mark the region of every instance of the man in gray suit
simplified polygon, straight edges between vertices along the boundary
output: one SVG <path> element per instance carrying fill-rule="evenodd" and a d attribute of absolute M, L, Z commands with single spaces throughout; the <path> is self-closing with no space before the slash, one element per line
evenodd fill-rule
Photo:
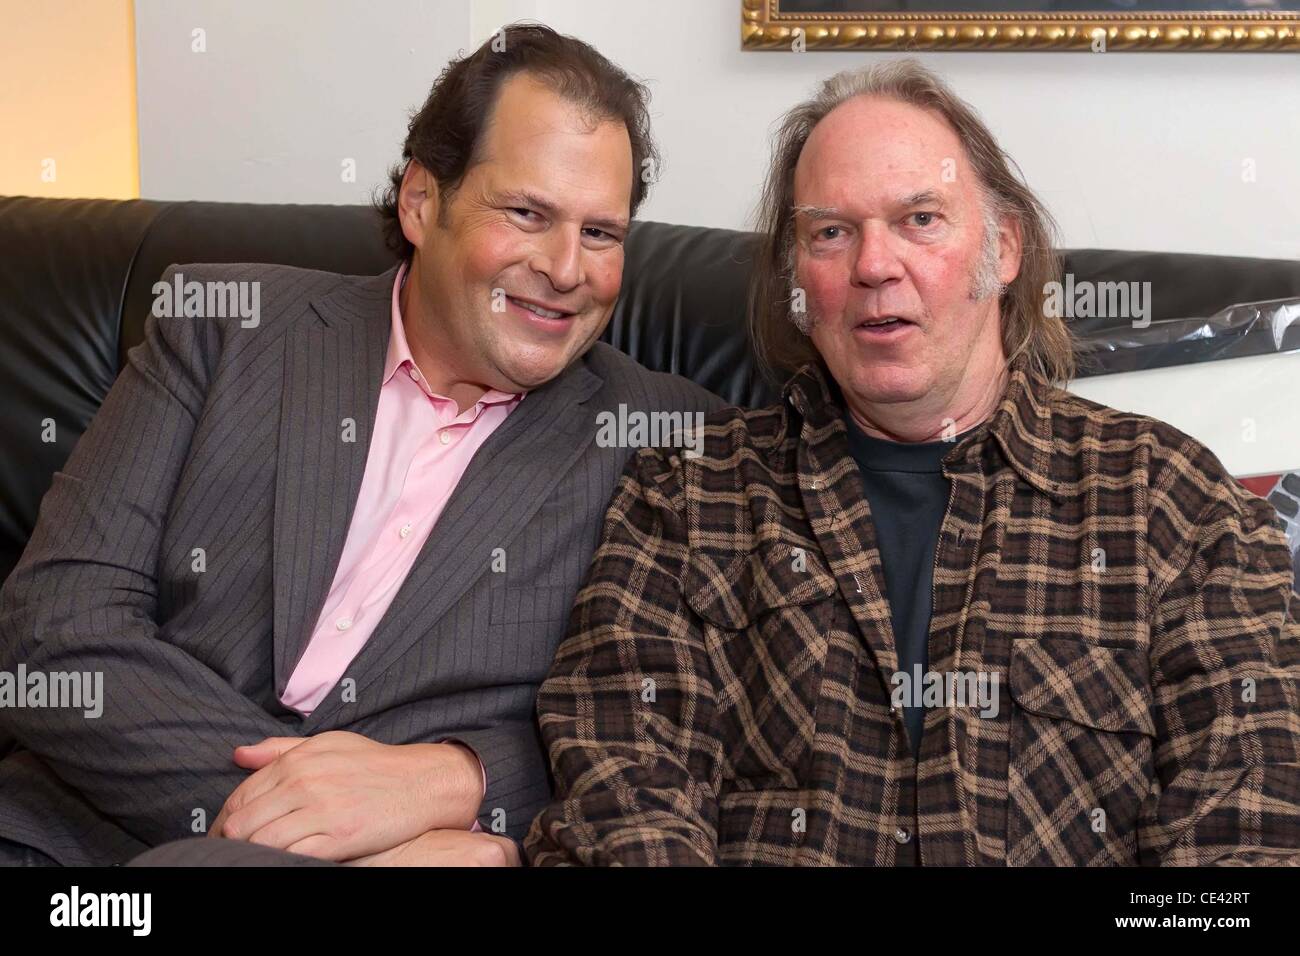
<path fill-rule="evenodd" d="M 533 706 L 599 534 L 599 522 L 630 448 L 601 425 L 645 415 L 688 424 L 723 402 L 686 380 L 648 371 L 597 339 L 610 318 L 622 278 L 622 244 L 653 161 L 644 89 L 586 45 L 541 27 L 513 27 L 445 71 L 415 118 L 382 208 L 401 266 L 364 279 L 276 266 L 173 266 L 160 282 L 145 336 L 50 490 L 24 556 L 0 593 L 0 670 L 66 690 L 72 674 L 103 690 L 96 708 L 73 708 L 54 694 L 0 710 L 0 728 L 20 746 L 0 762 L 0 863 L 114 864 L 155 846 L 166 861 L 326 860 L 370 863 L 517 862 L 515 843 L 550 796 Z"/>

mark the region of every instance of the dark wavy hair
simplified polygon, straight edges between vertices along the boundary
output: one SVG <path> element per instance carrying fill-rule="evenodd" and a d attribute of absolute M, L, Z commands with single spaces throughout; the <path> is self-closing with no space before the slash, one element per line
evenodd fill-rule
<path fill-rule="evenodd" d="M 657 174 L 659 156 L 650 132 L 648 89 L 587 44 L 541 24 L 510 24 L 468 55 L 452 60 L 435 81 L 426 101 L 410 120 L 400 162 L 390 169 L 388 185 L 373 203 L 382 220 L 386 243 L 401 259 L 410 260 L 415 249 L 403 233 L 398 214 L 398 197 L 404 173 L 412 159 L 429 171 L 437 181 L 444 210 L 474 162 L 480 139 L 503 83 L 512 76 L 525 72 L 587 112 L 593 119 L 622 121 L 631 141 L 633 171 L 630 212 L 633 216 L 647 195 L 649 183 Z"/>

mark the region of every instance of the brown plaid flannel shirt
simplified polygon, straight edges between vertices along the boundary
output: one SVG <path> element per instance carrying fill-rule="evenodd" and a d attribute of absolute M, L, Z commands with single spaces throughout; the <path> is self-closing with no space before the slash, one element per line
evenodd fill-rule
<path fill-rule="evenodd" d="M 1165 424 L 1096 405 L 1044 384 L 1017 365 L 995 416 L 957 443 L 944 461 L 952 492 L 937 546 L 929 643 L 930 671 L 999 674 L 997 716 L 951 703 L 927 709 L 919 763 L 912 760 L 902 716 L 889 699 L 897 661 L 881 563 L 867 502 L 834 394 L 816 366 L 806 368 L 787 385 L 784 404 L 756 411 L 727 410 L 708 418 L 702 457 L 645 449 L 632 456 L 609 509 L 600 546 L 537 707 L 555 778 L 556 800 L 534 822 L 525 845 L 533 863 L 993 865 L 1300 863 L 1300 599 L 1293 598 L 1290 559 L 1271 507 L 1239 486 L 1204 447 Z"/>

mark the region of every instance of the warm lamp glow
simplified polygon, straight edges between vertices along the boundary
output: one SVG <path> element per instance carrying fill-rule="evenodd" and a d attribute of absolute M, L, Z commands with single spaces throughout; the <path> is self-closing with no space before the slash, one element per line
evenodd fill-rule
<path fill-rule="evenodd" d="M 63 197 L 137 198 L 139 193 L 133 4 L 128 0 L 0 0 L 0 157 L 0 194 Z"/>

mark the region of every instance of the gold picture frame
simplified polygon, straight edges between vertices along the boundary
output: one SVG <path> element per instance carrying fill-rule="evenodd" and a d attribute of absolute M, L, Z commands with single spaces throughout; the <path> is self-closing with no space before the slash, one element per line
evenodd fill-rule
<path fill-rule="evenodd" d="M 1196 11 L 1052 12 L 993 12 L 994 3 L 989 3 L 990 12 L 833 12 L 839 4 L 825 3 L 826 12 L 782 13 L 780 0 L 742 0 L 741 48 L 755 51 L 828 50 L 979 50 L 1108 52 L 1114 50 L 1272 52 L 1300 52 L 1300 1 L 1290 10 L 1215 12 Z M 954 2 L 955 7 L 974 5 Z"/>

